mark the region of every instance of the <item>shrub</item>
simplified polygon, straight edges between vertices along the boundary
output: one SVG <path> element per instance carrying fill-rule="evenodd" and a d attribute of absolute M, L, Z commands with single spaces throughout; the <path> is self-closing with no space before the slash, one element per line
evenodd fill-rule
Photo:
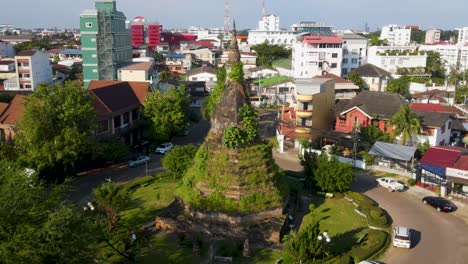
<path fill-rule="evenodd" d="M 356 204 L 359 204 L 357 209 L 366 215 L 368 220 L 369 225 L 382 228 L 387 227 L 389 224 L 388 218 L 382 209 L 376 206 L 376 205 L 372 200 L 365 196 L 359 193 L 349 192 L 346 194 L 349 198 L 353 199 Z"/>
<path fill-rule="evenodd" d="M 180 146 L 176 146 L 170 151 L 166 154 L 162 160 L 162 165 L 164 169 L 170 172 L 177 177 L 182 177 L 188 168 L 192 163 L 198 149 L 195 145 L 190 144 L 188 145 Z"/>
<path fill-rule="evenodd" d="M 416 184 L 416 180 L 414 179 L 409 179 L 408 178 L 407 183 L 409 186 L 414 186 Z"/>
<path fill-rule="evenodd" d="M 377 230 L 370 230 L 367 237 L 364 242 L 360 245 L 353 248 L 351 252 L 351 255 L 356 263 L 363 260 L 368 259 L 377 254 L 381 250 L 385 247 L 387 240 L 389 239 L 388 234 L 383 231 Z"/>

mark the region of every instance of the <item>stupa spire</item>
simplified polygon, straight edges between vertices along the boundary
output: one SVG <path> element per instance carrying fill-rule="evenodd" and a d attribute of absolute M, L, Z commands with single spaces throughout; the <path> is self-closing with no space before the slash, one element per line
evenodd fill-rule
<path fill-rule="evenodd" d="M 230 45 L 228 51 L 228 63 L 229 65 L 233 65 L 239 62 L 240 62 L 240 54 L 238 45 L 237 40 L 236 28 L 235 21 L 233 21 L 233 29 L 231 33 L 231 38 Z"/>

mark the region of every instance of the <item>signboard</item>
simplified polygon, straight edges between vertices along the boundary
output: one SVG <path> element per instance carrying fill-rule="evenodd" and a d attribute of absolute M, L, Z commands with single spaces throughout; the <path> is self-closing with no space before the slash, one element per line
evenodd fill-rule
<path fill-rule="evenodd" d="M 456 178 L 465 179 L 463 180 L 468 180 L 468 171 L 466 170 L 462 170 L 451 168 L 447 168 L 446 171 L 446 176 Z"/>

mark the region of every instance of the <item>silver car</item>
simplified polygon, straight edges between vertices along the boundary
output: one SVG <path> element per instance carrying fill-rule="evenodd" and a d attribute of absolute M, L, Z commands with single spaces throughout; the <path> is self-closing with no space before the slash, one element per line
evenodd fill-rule
<path fill-rule="evenodd" d="M 160 144 L 157 148 L 156 147 L 155 153 L 159 153 L 163 154 L 169 151 L 173 148 L 173 144 L 169 142 L 168 142 Z"/>
<path fill-rule="evenodd" d="M 143 156 L 139 156 L 133 159 L 128 161 L 128 165 L 129 167 L 133 167 L 144 164 L 149 161 L 150 161 L 150 158 L 151 157 L 142 155 Z"/>

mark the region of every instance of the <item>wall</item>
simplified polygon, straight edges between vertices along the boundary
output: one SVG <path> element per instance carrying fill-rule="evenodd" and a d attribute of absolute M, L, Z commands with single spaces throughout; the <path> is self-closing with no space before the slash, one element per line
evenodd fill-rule
<path fill-rule="evenodd" d="M 38 51 L 36 51 L 36 52 L 31 58 L 32 86 L 34 91 L 37 88 L 40 83 L 52 83 L 53 79 L 52 70 L 50 63 L 48 54 L 44 52 Z"/>
<path fill-rule="evenodd" d="M 314 95 L 313 100 L 312 107 L 313 105 L 312 126 L 314 128 L 325 129 L 327 130 L 333 128 L 334 117 L 335 95 L 335 80 L 330 80 L 323 84 L 321 85 L 325 86 L 323 92 Z M 317 137 L 313 137 L 314 141 Z"/>
<path fill-rule="evenodd" d="M 275 44 L 284 45 L 287 47 L 291 47 L 295 39 L 295 35 L 294 32 L 290 31 L 266 31 L 250 30 L 248 36 L 248 44 L 253 45 L 261 44 L 265 42 L 266 40 L 270 44 Z"/>
<path fill-rule="evenodd" d="M 379 91 L 383 92 L 386 90 L 387 84 L 387 80 L 385 79 L 376 78 L 372 77 L 362 77 L 362 78 L 365 82 L 367 85 L 369 90 L 372 91 Z"/>
<path fill-rule="evenodd" d="M 342 74 L 341 69 L 343 54 L 343 48 L 319 48 L 314 43 L 314 45 L 298 42 L 293 44 L 292 59 L 292 70 L 294 78 L 309 78 L 318 75 L 323 75 L 324 71 L 340 76 Z M 330 67 L 332 63 L 336 64 L 335 68 Z M 336 54 L 336 58 L 333 58 L 333 54 Z M 318 65 L 322 62 L 322 66 Z"/>
<path fill-rule="evenodd" d="M 144 81 L 148 82 L 150 81 L 149 79 L 148 72 L 145 70 L 120 70 L 120 80 L 123 81 L 135 81 L 144 82 Z"/>

